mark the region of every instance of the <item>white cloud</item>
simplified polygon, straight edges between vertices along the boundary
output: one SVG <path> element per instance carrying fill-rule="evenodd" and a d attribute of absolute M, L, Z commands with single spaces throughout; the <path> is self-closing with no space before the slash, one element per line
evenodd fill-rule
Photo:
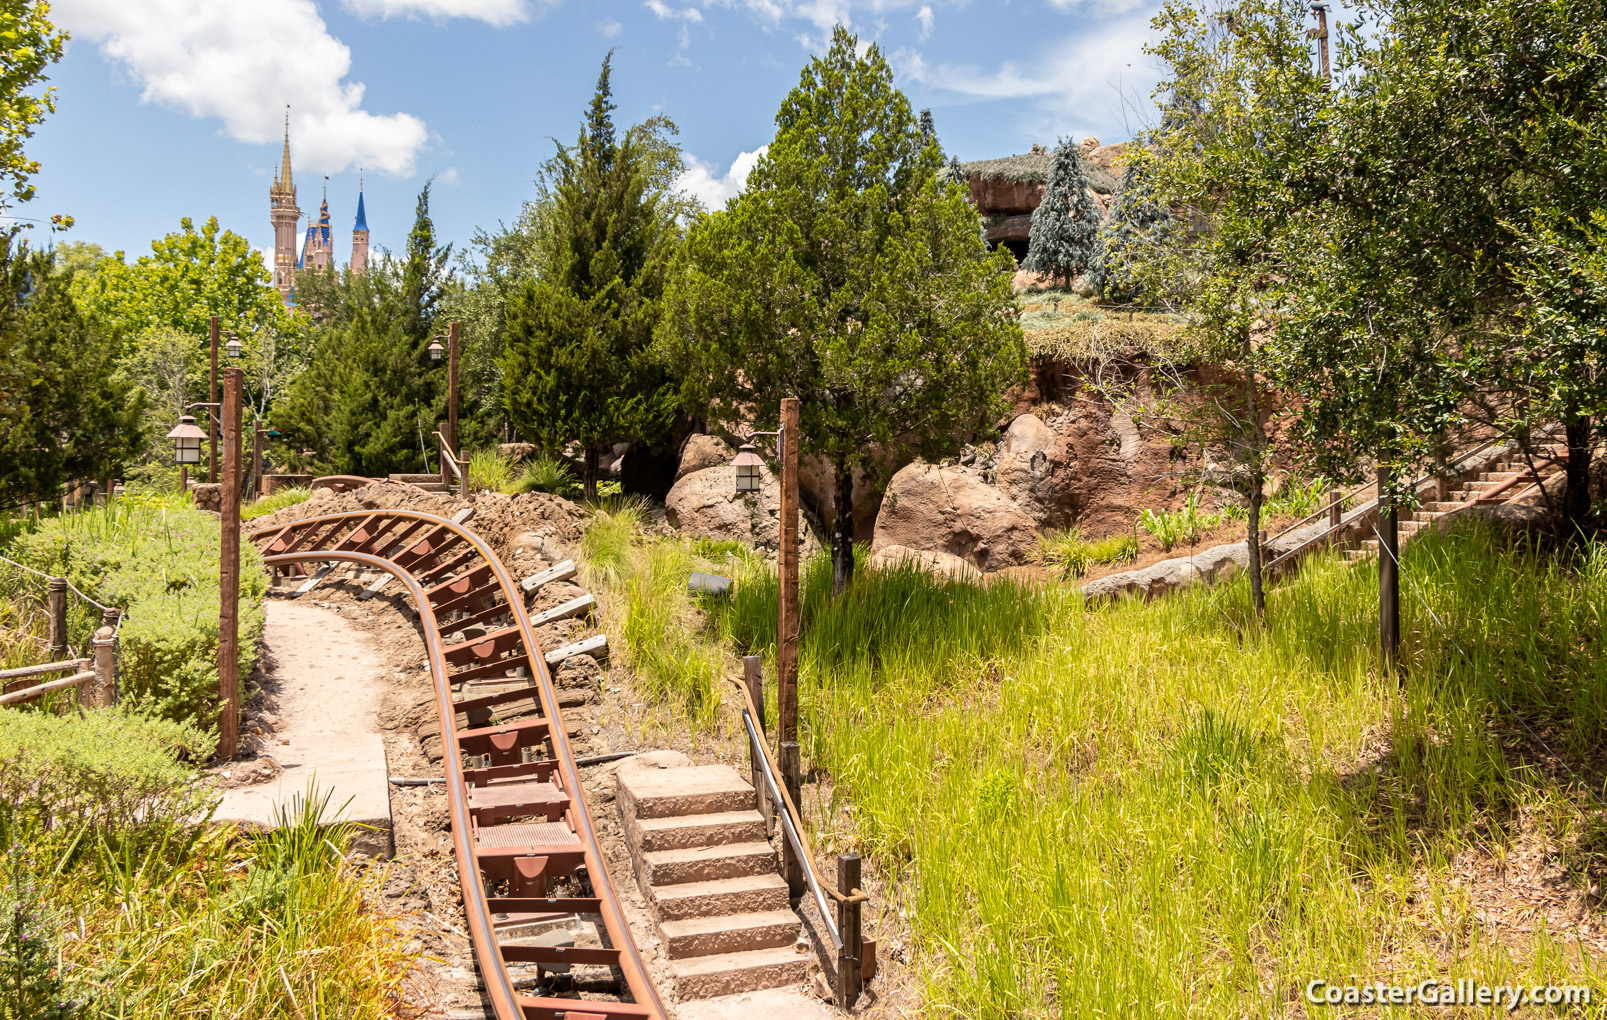
<path fill-rule="evenodd" d="M 401 16 L 412 17 L 422 16 L 442 20 L 453 18 L 465 18 L 484 21 L 494 26 L 504 26 L 528 20 L 532 15 L 529 0 L 343 0 L 345 7 L 360 16 L 385 18 Z M 552 6 L 558 0 L 539 0 L 541 6 Z"/>
<path fill-rule="evenodd" d="M 929 5 L 924 5 L 916 12 L 915 19 L 920 27 L 920 39 L 923 41 L 930 37 L 934 26 L 934 15 L 932 9 Z"/>
<path fill-rule="evenodd" d="M 1153 6 L 1152 0 L 1049 0 L 1051 6 L 1063 11 L 1072 11 L 1106 16 L 1124 14 L 1141 8 L 1148 9 Z"/>
<path fill-rule="evenodd" d="M 661 0 L 646 0 L 645 6 L 661 20 L 672 20 L 677 19 L 695 23 L 700 23 L 704 20 L 701 12 L 696 6 L 678 10 L 670 7 Z"/>
<path fill-rule="evenodd" d="M 767 144 L 752 152 L 743 152 L 733 162 L 729 171 L 722 176 L 717 176 L 718 168 L 693 157 L 688 156 L 688 168 L 676 182 L 676 187 L 691 194 L 710 210 L 721 210 L 727 201 L 742 191 L 753 168 L 769 149 Z"/>
<path fill-rule="evenodd" d="M 435 183 L 445 186 L 455 186 L 461 183 L 461 177 L 460 172 L 457 167 L 452 166 L 436 174 L 433 179 Z"/>
<path fill-rule="evenodd" d="M 618 21 L 614 19 L 606 19 L 596 23 L 596 27 L 599 33 L 606 38 L 614 38 L 619 36 L 623 31 L 623 25 Z"/>
<path fill-rule="evenodd" d="M 351 66 L 350 48 L 329 33 L 312 0 L 57 0 L 52 6 L 53 19 L 78 39 L 96 41 L 104 57 L 122 65 L 143 88 L 142 100 L 172 107 L 198 118 L 218 118 L 229 136 L 246 143 L 270 143 L 280 139 L 286 103 L 291 106 L 293 151 L 297 167 L 318 174 L 333 174 L 358 164 L 399 176 L 411 176 L 428 135 L 424 121 L 406 112 L 378 115 L 363 108 L 365 85 L 345 80 Z"/>

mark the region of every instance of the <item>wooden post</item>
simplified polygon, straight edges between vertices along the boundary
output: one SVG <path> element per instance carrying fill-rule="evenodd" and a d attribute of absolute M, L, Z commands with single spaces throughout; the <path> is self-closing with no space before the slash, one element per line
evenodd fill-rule
<path fill-rule="evenodd" d="M 1341 524 L 1343 513 L 1343 493 L 1335 488 L 1328 493 L 1330 528 L 1338 528 Z"/>
<path fill-rule="evenodd" d="M 459 364 L 458 323 L 454 321 L 448 325 L 448 355 L 449 359 L 448 374 L 448 417 L 446 433 L 448 443 L 456 455 L 459 451 L 458 418 L 458 378 Z"/>
<path fill-rule="evenodd" d="M 1387 491 L 1392 476 L 1388 466 L 1380 464 L 1378 471 L 1379 513 L 1379 533 L 1381 537 L 1379 552 L 1380 612 L 1380 638 L 1382 655 L 1386 668 L 1393 668 L 1397 661 L 1400 635 L 1399 623 L 1398 510 Z"/>
<path fill-rule="evenodd" d="M 785 741 L 780 744 L 779 766 L 782 772 L 782 780 L 788 795 L 801 812 L 801 774 L 799 745 L 792 741 Z M 806 887 L 802 863 L 789 840 L 782 839 L 782 857 L 784 877 L 787 883 L 791 902 L 796 907 L 804 894 Z M 803 819 L 797 818 L 794 823 L 801 825 Z M 777 811 L 784 810 L 783 806 L 777 805 Z"/>
<path fill-rule="evenodd" d="M 181 492 L 188 498 L 189 493 L 188 466 L 181 466 Z"/>
<path fill-rule="evenodd" d="M 219 697 L 219 757 L 225 761 L 233 760 L 238 748 L 239 707 L 238 674 L 238 598 L 239 593 L 241 418 L 243 370 L 231 366 L 225 373 L 222 415 L 225 475 L 221 490 L 220 629 L 218 645 Z"/>
<path fill-rule="evenodd" d="M 1445 444 L 1441 441 L 1436 441 L 1434 454 L 1435 468 L 1436 502 L 1450 502 L 1451 482 L 1448 472 L 1448 457 Z"/>
<path fill-rule="evenodd" d="M 780 543 L 778 551 L 779 581 L 779 637 L 777 653 L 779 740 L 783 742 L 797 742 L 797 670 L 799 637 L 798 466 L 800 401 L 796 398 L 781 399 L 781 434 Z"/>
<path fill-rule="evenodd" d="M 765 740 L 762 658 L 758 656 L 745 656 L 743 660 L 744 672 L 744 681 L 754 704 L 756 715 L 754 722 L 761 740 Z M 751 780 L 755 794 L 757 808 L 764 818 L 767 832 L 772 831 L 774 813 L 769 801 L 762 765 L 762 753 L 750 744 L 749 749 Z"/>
<path fill-rule="evenodd" d="M 117 671 L 118 643 L 116 625 L 118 615 L 115 610 L 108 610 L 103 614 L 102 625 L 95 633 L 92 639 L 92 668 L 96 675 L 92 683 L 79 687 L 80 705 L 89 708 L 104 708 L 114 706 L 117 700 Z"/>
<path fill-rule="evenodd" d="M 453 480 L 453 476 L 447 461 L 448 453 L 444 439 L 449 433 L 449 426 L 447 422 L 439 422 L 438 429 L 443 439 L 442 443 L 438 444 L 440 459 L 439 467 L 442 483 L 447 486 L 449 493 Z M 449 456 L 455 456 L 455 447 Z"/>
<path fill-rule="evenodd" d="M 254 497 L 259 498 L 263 495 L 262 448 L 262 438 L 263 432 L 260 419 L 254 418 L 251 481 L 251 491 Z"/>
<path fill-rule="evenodd" d="M 863 983 L 862 965 L 860 960 L 862 941 L 861 906 L 860 902 L 839 902 L 838 907 L 838 928 L 843 944 L 838 954 L 838 1006 L 845 1011 L 851 1011 L 860 997 Z M 837 865 L 838 891 L 849 897 L 859 888 L 861 880 L 861 859 L 857 853 L 838 855 Z"/>
<path fill-rule="evenodd" d="M 213 315 L 209 319 L 210 361 L 210 375 L 209 400 L 214 406 L 219 403 L 218 378 L 219 325 L 217 316 Z M 219 482 L 218 469 L 218 440 L 217 427 L 212 416 L 219 409 L 215 406 L 207 409 L 207 430 L 210 442 L 209 483 Z"/>
<path fill-rule="evenodd" d="M 51 577 L 48 582 L 47 595 L 49 652 L 55 660 L 61 660 L 66 658 L 68 648 L 67 627 L 67 605 L 66 601 L 67 581 L 62 577 Z"/>

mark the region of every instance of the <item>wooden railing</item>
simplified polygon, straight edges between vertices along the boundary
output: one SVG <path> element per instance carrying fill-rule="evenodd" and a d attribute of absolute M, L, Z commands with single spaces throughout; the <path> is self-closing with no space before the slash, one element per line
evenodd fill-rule
<path fill-rule="evenodd" d="M 837 887 L 826 884 L 815 870 L 813 851 L 805 834 L 802 816 L 772 754 L 764 734 L 762 679 L 759 656 L 745 657 L 745 681 L 730 681 L 744 694 L 740 712 L 748 738 L 754 790 L 768 823 L 773 811 L 783 833 L 784 868 L 790 894 L 796 901 L 807 887 L 820 914 L 836 955 L 834 981 L 837 1005 L 844 1010 L 853 1010 L 866 981 L 875 975 L 875 942 L 863 937 L 862 910 L 869 897 L 860 888 L 861 858 L 853 853 L 838 855 Z"/>

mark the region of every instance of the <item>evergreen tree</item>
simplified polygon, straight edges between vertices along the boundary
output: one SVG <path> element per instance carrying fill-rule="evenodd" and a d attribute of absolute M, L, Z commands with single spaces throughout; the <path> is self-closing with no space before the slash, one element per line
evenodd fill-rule
<path fill-rule="evenodd" d="M 662 138 L 662 125 L 645 124 L 618 136 L 612 118 L 611 53 L 605 59 L 581 135 L 573 148 L 560 148 L 543 175 L 544 198 L 551 201 L 544 275 L 529 281 L 508 301 L 501 363 L 505 405 L 510 422 L 522 434 L 553 450 L 576 441 L 583 451 L 582 481 L 586 498 L 595 498 L 600 453 L 616 441 L 650 442 L 662 435 L 673 420 L 677 405 L 675 389 L 650 348 L 659 318 L 666 264 L 680 238 L 675 216 L 681 207 L 667 190 L 653 141 Z"/>
<path fill-rule="evenodd" d="M 116 345 L 109 333 L 82 315 L 71 294 L 68 274 L 57 271 L 49 254 L 13 247 L 9 240 L 0 240 L 0 509 L 54 499 L 65 482 L 107 479 L 144 446 L 145 395 L 117 371 Z"/>
<path fill-rule="evenodd" d="M 775 422 L 782 397 L 799 397 L 804 453 L 825 459 L 833 473 L 836 501 L 831 542 L 835 591 L 847 586 L 853 571 L 853 502 L 858 468 L 870 485 L 878 484 L 886 467 L 915 455 L 942 456 L 1000 412 L 1007 388 L 1024 378 L 1025 350 L 1012 296 L 1013 259 L 1007 251 L 988 253 L 973 209 L 960 189 L 938 184 L 938 147 L 927 143 L 878 46 L 858 54 L 858 40 L 839 25 L 827 55 L 813 59 L 778 111 L 776 136 L 738 197 L 725 209 L 694 222 L 666 296 L 665 347 L 688 368 L 689 393 L 711 422 Z"/>
<path fill-rule="evenodd" d="M 314 463 L 343 473 L 373 476 L 402 471 L 432 469 L 436 445 L 432 434 L 445 417 L 446 383 L 444 363 L 433 362 L 426 351 L 438 324 L 438 308 L 453 282 L 447 266 L 451 246 L 437 247 L 429 209 L 428 184 L 420 194 L 404 258 L 379 258 L 366 274 L 328 275 L 317 288 L 319 326 L 310 365 L 292 384 L 274 411 L 275 422 L 294 450 L 312 449 Z"/>
<path fill-rule="evenodd" d="M 1168 210 L 1159 203 L 1153 187 L 1136 164 L 1130 164 L 1125 170 L 1101 234 L 1101 244 L 1104 257 L 1098 271 L 1096 285 L 1108 301 L 1135 302 L 1146 295 L 1137 266 L 1144 260 L 1143 248 L 1172 243 L 1176 236 L 1175 224 Z"/>
<path fill-rule="evenodd" d="M 1028 252 L 1022 268 L 1052 276 L 1069 288 L 1075 277 L 1098 269 L 1103 257 L 1099 234 L 1100 214 L 1091 195 L 1079 145 L 1066 138 L 1057 147 L 1044 197 L 1032 216 Z"/>

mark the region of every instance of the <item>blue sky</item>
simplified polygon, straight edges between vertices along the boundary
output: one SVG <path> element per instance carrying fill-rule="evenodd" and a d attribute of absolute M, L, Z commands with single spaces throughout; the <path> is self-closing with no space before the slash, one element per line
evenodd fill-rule
<path fill-rule="evenodd" d="M 278 162 L 284 107 L 290 103 L 298 205 L 314 217 L 327 173 L 337 258 L 346 257 L 361 165 L 374 244 L 400 248 L 421 186 L 433 176 L 432 212 L 442 238 L 463 246 L 477 228 L 513 220 L 555 138 L 573 141 L 605 52 L 616 47 L 614 86 L 621 124 L 669 113 L 694 168 L 683 184 L 712 203 L 733 192 L 759 149 L 772 137 L 774 112 L 812 53 L 821 51 L 837 21 L 882 46 L 915 108 L 932 107 L 943 146 L 964 160 L 1001 156 L 1064 136 L 1122 140 L 1144 119 L 1156 71 L 1142 50 L 1155 0 L 1042 0 L 995 3 L 934 0 L 619 0 L 52 0 L 53 17 L 74 34 L 65 59 L 51 71 L 59 108 L 28 149 L 43 165 L 36 201 L 17 214 L 40 219 L 69 212 L 78 222 L 68 237 L 138 254 L 185 217 L 213 216 L 263 249 L 272 244 L 266 191 Z"/>

